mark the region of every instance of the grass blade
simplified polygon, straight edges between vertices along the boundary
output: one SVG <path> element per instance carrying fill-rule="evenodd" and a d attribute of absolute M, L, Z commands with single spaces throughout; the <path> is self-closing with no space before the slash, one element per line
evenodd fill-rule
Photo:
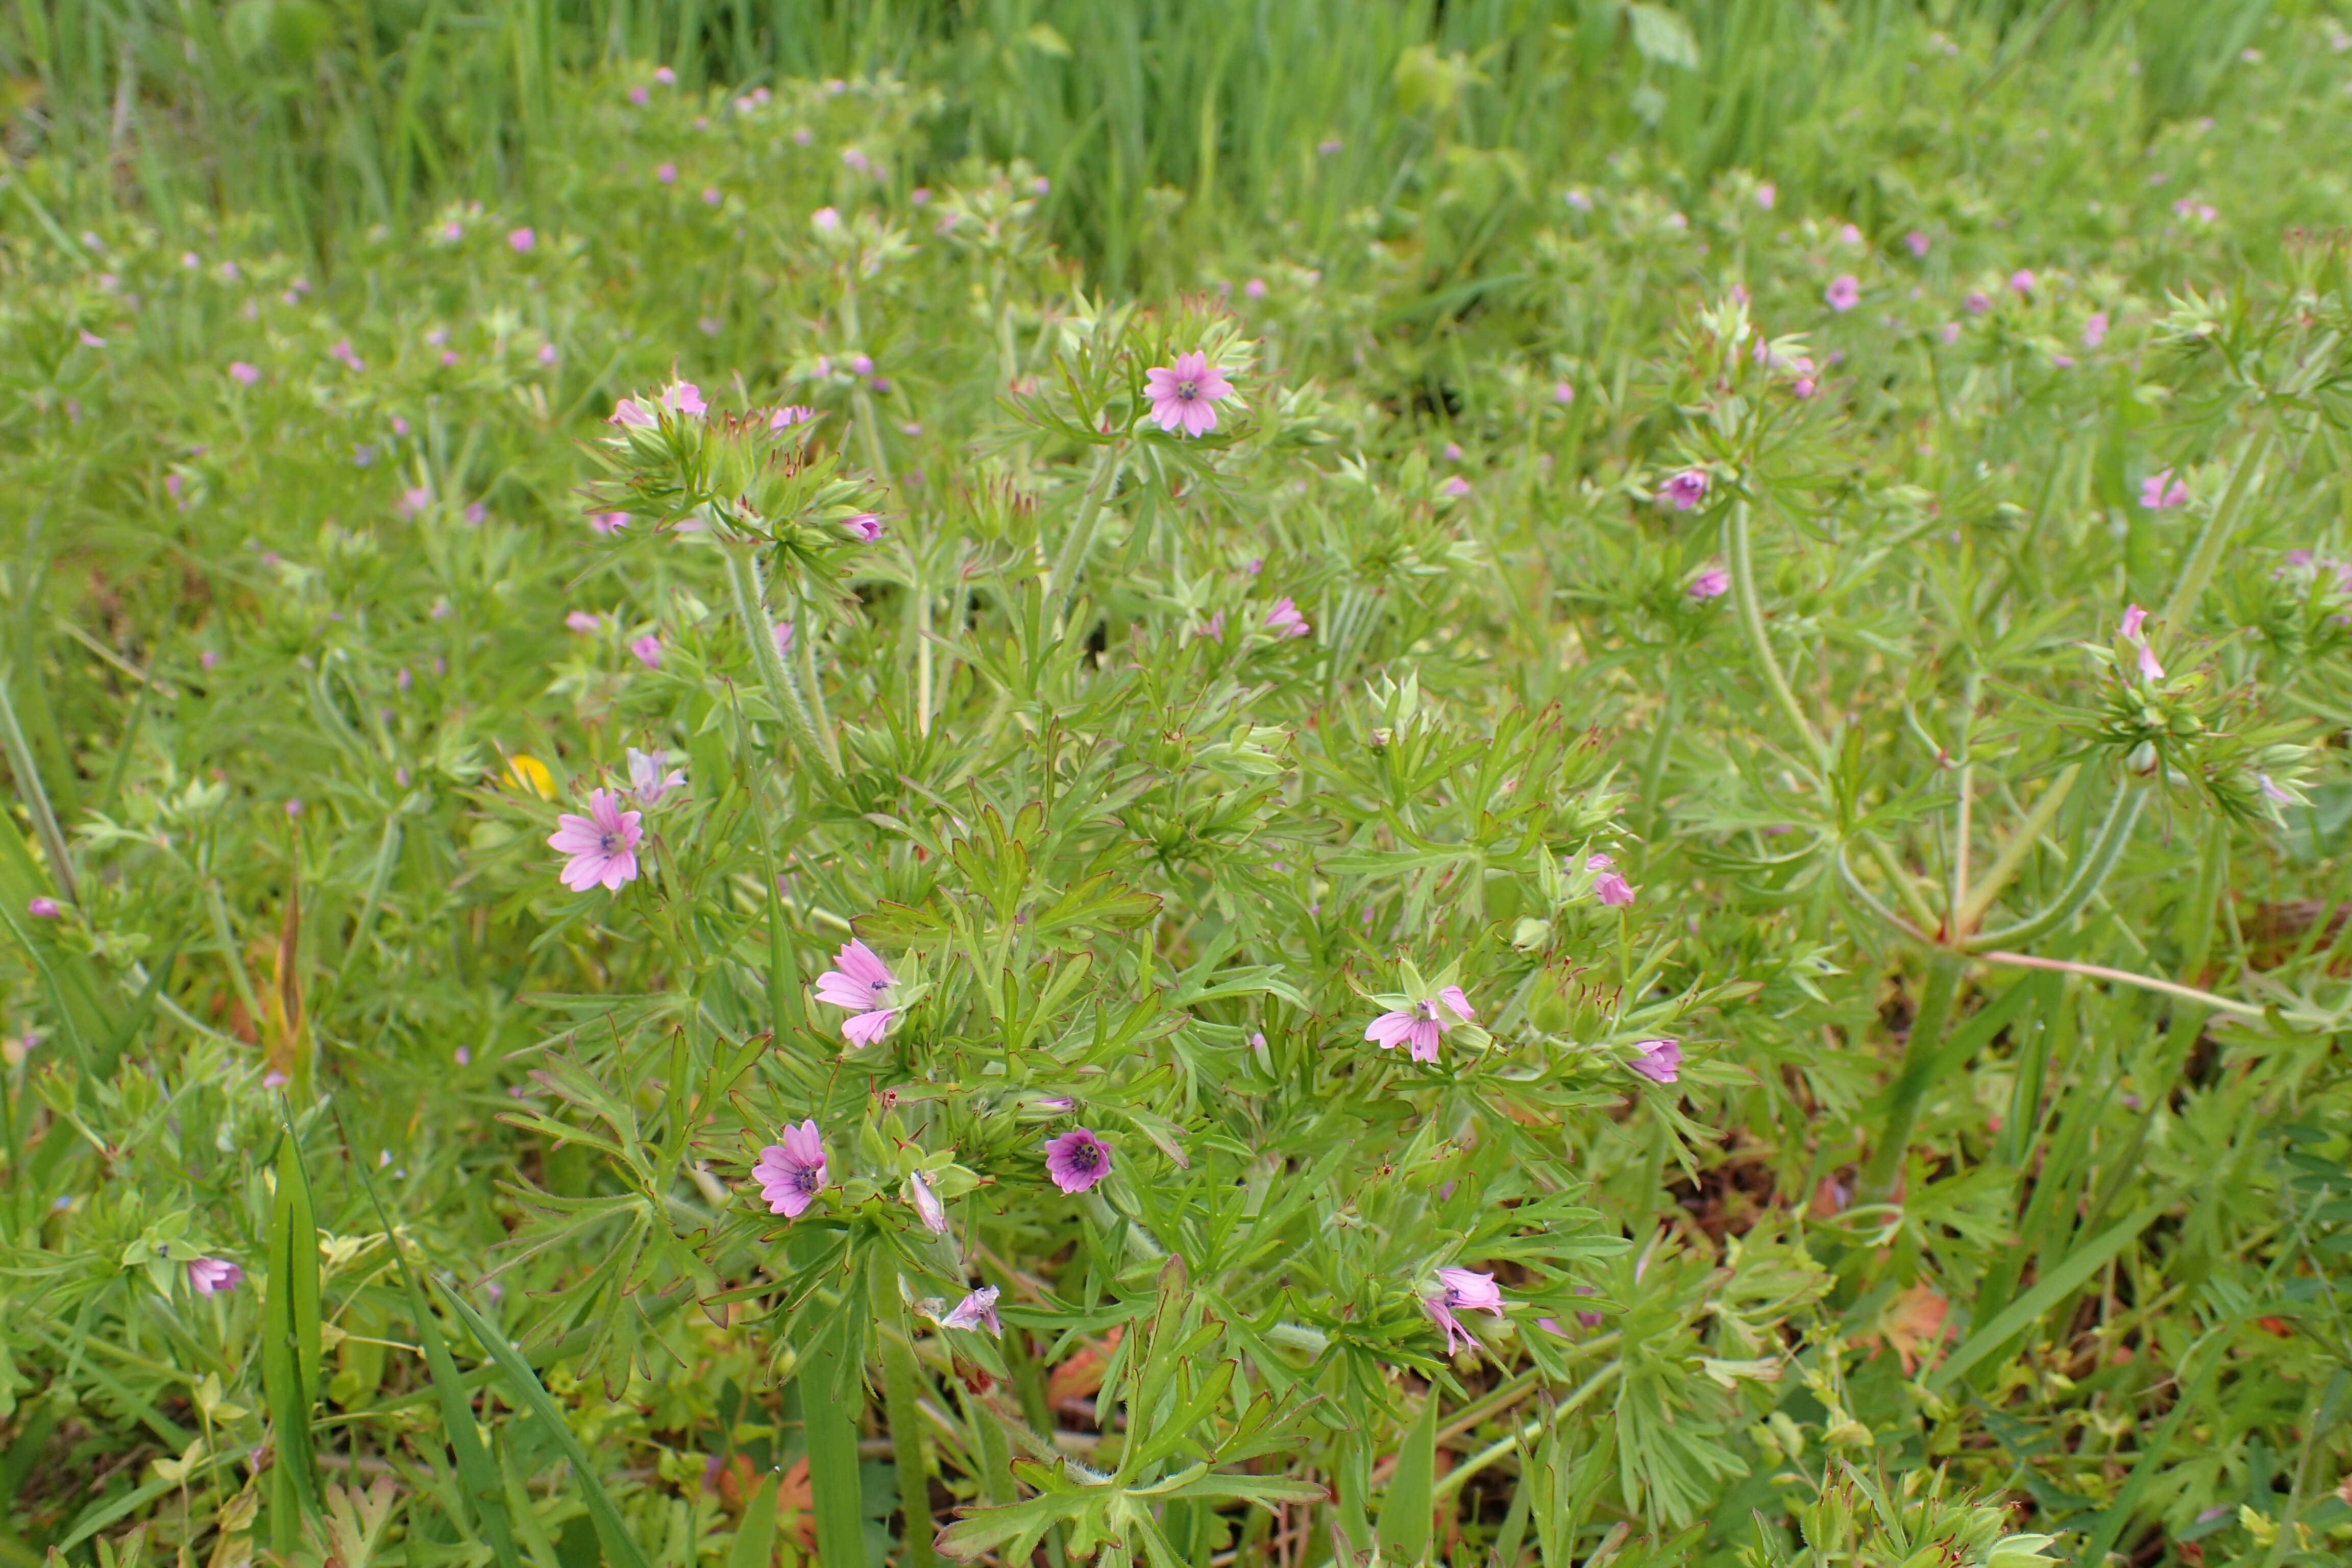
<path fill-rule="evenodd" d="M 299 1142 L 288 1110 L 275 1164 L 276 1184 L 269 1237 L 262 1357 L 265 1397 L 277 1453 L 270 1481 L 269 1536 L 274 1552 L 287 1557 L 302 1543 L 302 1521 L 317 1510 L 319 1494 L 309 1426 L 321 1358 L 320 1262 L 315 1215 Z"/>
<path fill-rule="evenodd" d="M 1427 1553 L 1432 1537 L 1437 1398 L 1433 1387 L 1426 1397 L 1420 1415 L 1404 1436 L 1375 1526 L 1383 1559 L 1406 1564 L 1421 1563 Z"/>
<path fill-rule="evenodd" d="M 1987 1324 L 1980 1327 L 1942 1363 L 1922 1380 L 1930 1390 L 1942 1389 L 2074 1291 L 2140 1234 L 2163 1211 L 2164 1204 L 2150 1204 L 2086 1244 Z"/>
<path fill-rule="evenodd" d="M 858 1423 L 863 1403 L 862 1380 L 845 1363 L 841 1343 L 851 1316 L 845 1310 L 835 1325 L 802 1355 L 799 1378 L 817 1541 L 817 1555 L 821 1568 L 865 1568 L 857 1448 Z"/>

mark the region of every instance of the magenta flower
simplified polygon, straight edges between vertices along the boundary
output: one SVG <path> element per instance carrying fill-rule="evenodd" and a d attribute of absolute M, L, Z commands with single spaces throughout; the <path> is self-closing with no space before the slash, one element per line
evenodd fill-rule
<path fill-rule="evenodd" d="M 237 361 L 232 363 L 228 368 L 228 375 L 241 385 L 250 386 L 257 381 L 259 373 L 256 366 L 245 362 Z"/>
<path fill-rule="evenodd" d="M 1075 1194 L 1087 1191 L 1108 1176 L 1112 1163 L 1112 1150 L 1087 1129 L 1079 1126 L 1045 1144 L 1047 1174 L 1065 1194 Z"/>
<path fill-rule="evenodd" d="M 1265 617 L 1265 625 L 1268 630 L 1282 637 L 1292 638 L 1308 637 L 1311 633 L 1311 626 L 1297 608 L 1292 598 L 1286 596 L 1276 600 Z"/>
<path fill-rule="evenodd" d="M 662 662 L 662 645 L 658 635 L 647 634 L 629 642 L 629 650 L 640 662 L 649 668 L 658 668 Z"/>
<path fill-rule="evenodd" d="M 1002 1336 L 1002 1325 L 995 1304 L 1000 1295 L 999 1288 L 986 1287 L 969 1293 L 940 1321 L 941 1327 L 972 1331 L 983 1329 L 989 1333 Z"/>
<path fill-rule="evenodd" d="M 2128 605 L 2122 618 L 2121 634 L 2125 641 L 2137 650 L 2137 669 L 2142 678 L 2153 681 L 2160 681 L 2165 679 L 2165 672 L 2144 636 L 2142 627 L 2148 613 L 2134 603 Z"/>
<path fill-rule="evenodd" d="M 1905 236 L 1905 245 L 1916 258 L 1923 258 L 1928 254 L 1931 247 L 1930 237 L 1923 231 L 1915 228 Z"/>
<path fill-rule="evenodd" d="M 1824 299 L 1832 310 L 1841 312 L 1850 310 L 1858 303 L 1860 293 L 1858 279 L 1852 274 L 1836 277 L 1825 290 Z"/>
<path fill-rule="evenodd" d="M 186 1268 L 188 1282 L 193 1292 L 199 1296 L 208 1296 L 236 1289 L 245 1279 L 242 1268 L 228 1260 L 211 1258 L 199 1258 L 187 1262 Z"/>
<path fill-rule="evenodd" d="M 772 432 L 782 431 L 803 423 L 814 421 L 817 416 L 816 411 L 810 407 L 795 405 L 777 407 L 772 414 L 768 427 Z"/>
<path fill-rule="evenodd" d="M 2140 503 L 2144 509 L 2154 510 L 2167 510 L 2186 504 L 2189 498 L 2189 493 L 2185 484 L 2175 478 L 2171 468 L 2165 468 L 2145 479 L 2142 483 Z"/>
<path fill-rule="evenodd" d="M 2083 331 L 2081 340 L 2085 347 L 2095 348 L 2101 345 L 2108 329 L 2109 320 L 2105 311 L 2095 312 L 2086 320 Z"/>
<path fill-rule="evenodd" d="M 826 1185 L 827 1167 L 822 1139 L 816 1123 L 810 1118 L 795 1128 L 786 1128 L 782 1144 L 763 1147 L 751 1173 L 772 1214 L 795 1219 L 811 1205 L 818 1193 Z"/>
<path fill-rule="evenodd" d="M 1438 1009 L 1441 1004 L 1465 1022 L 1475 1022 L 1475 1015 L 1461 986 L 1448 986 L 1433 997 L 1414 1000 L 1408 1010 L 1383 1013 L 1366 1027 L 1364 1037 L 1385 1050 L 1409 1043 L 1411 1058 L 1421 1063 L 1436 1060 L 1443 1034 L 1454 1026 L 1454 1020 L 1446 1018 Z"/>
<path fill-rule="evenodd" d="M 884 1036 L 898 1012 L 894 993 L 895 976 L 880 958 L 858 940 L 854 939 L 838 951 L 835 962 L 837 967 L 818 976 L 814 994 L 816 1001 L 850 1009 L 852 1016 L 844 1022 L 844 1037 L 860 1047 Z"/>
<path fill-rule="evenodd" d="M 1710 478 L 1705 469 L 1692 467 L 1675 474 L 1656 492 L 1655 501 L 1661 508 L 1686 513 L 1699 505 L 1709 492 Z"/>
<path fill-rule="evenodd" d="M 574 633 L 592 633 L 597 630 L 601 623 L 599 617 L 593 613 L 576 610 L 566 615 L 564 625 Z"/>
<path fill-rule="evenodd" d="M 1147 370 L 1146 397 L 1152 405 L 1150 416 L 1164 432 L 1195 438 L 1218 427 L 1214 404 L 1233 394 L 1229 381 L 1208 364 L 1204 352 L 1178 355 L 1173 368 L 1155 367 Z"/>
<path fill-rule="evenodd" d="M 1711 564 L 1703 570 L 1686 590 L 1688 596 L 1695 600 L 1705 602 L 1720 596 L 1727 591 L 1729 584 L 1728 570 L 1718 564 Z"/>
<path fill-rule="evenodd" d="M 1630 1070 L 1656 1083 L 1666 1084 L 1676 1082 L 1682 1055 L 1678 1043 L 1670 1039 L 1638 1042 L 1635 1049 L 1641 1054 L 1625 1064 Z"/>
<path fill-rule="evenodd" d="M 877 514 L 870 512 L 856 514 L 844 520 L 844 525 L 864 542 L 873 542 L 882 535 L 883 526 Z"/>
<path fill-rule="evenodd" d="M 634 849 L 643 836 L 638 811 L 620 811 L 616 793 L 600 789 L 591 792 L 588 816 L 560 815 L 558 830 L 547 839 L 550 847 L 570 858 L 560 879 L 572 891 L 583 892 L 599 884 L 613 891 L 636 877 L 638 868 Z"/>
<path fill-rule="evenodd" d="M 949 1220 L 942 1204 L 923 1173 L 919 1172 L 910 1173 L 908 1179 L 908 1200 L 925 1226 L 936 1235 L 946 1235 L 949 1229 Z"/>
<path fill-rule="evenodd" d="M 631 782 L 631 794 L 641 805 L 649 809 L 656 806 L 671 789 L 683 787 L 687 781 L 682 771 L 673 770 L 664 773 L 667 752 L 660 749 L 648 752 L 629 747 L 626 755 Z"/>
<path fill-rule="evenodd" d="M 27 906 L 27 913 L 30 918 L 40 919 L 55 919 L 59 917 L 61 910 L 57 900 L 45 896 L 36 896 L 29 900 Z"/>
<path fill-rule="evenodd" d="M 1589 857 L 1585 864 L 1586 871 L 1596 874 L 1592 890 L 1602 904 L 1609 907 L 1624 907 L 1634 902 L 1634 890 L 1622 876 L 1614 870 L 1612 858 L 1606 854 L 1597 853 Z"/>
<path fill-rule="evenodd" d="M 507 237 L 510 246 L 519 255 L 533 250 L 536 241 L 535 233 L 530 227 L 525 226 L 513 229 Z"/>

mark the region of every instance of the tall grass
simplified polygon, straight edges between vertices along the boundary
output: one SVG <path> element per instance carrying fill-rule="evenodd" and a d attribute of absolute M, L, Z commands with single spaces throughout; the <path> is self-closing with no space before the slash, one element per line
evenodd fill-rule
<path fill-rule="evenodd" d="M 1182 252 L 1215 224 L 1276 216 L 1315 237 L 1480 152 L 1508 149 L 1489 173 L 1490 226 L 1507 223 L 1528 169 L 1596 164 L 1601 148 L 1633 148 L 1665 158 L 1697 184 L 1721 169 L 1829 157 L 1853 116 L 1904 112 L 1904 50 L 1926 30 L 1992 31 L 2001 42 L 1987 90 L 2025 53 L 2132 38 L 2140 65 L 2144 128 L 2196 113 L 2273 7 L 2267 0 L 1874 0 L 1836 7 L 1790 0 L 1685 0 L 1675 6 L 1603 0 L 1145 0 L 1109 5 L 1085 0 L 373 0 L 341 6 L 317 0 L 26 0 L 0 17 L 15 157 L 57 153 L 48 178 L 68 183 L 67 167 L 102 172 L 113 189 L 72 194 L 140 200 L 168 228 L 235 206 L 270 213 L 288 241 L 331 261 L 340 232 L 403 219 L 446 199 L 528 199 L 550 147 L 550 86 L 556 73 L 629 61 L 667 63 L 689 86 L 888 72 L 944 91 L 929 124 L 931 162 L 1026 159 L 1054 183 L 1054 211 L 1068 245 L 1110 286 L 1183 278 Z"/>

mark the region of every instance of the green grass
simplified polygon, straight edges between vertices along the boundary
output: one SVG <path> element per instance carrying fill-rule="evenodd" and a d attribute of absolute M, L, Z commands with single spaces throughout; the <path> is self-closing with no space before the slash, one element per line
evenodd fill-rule
<path fill-rule="evenodd" d="M 2352 498 L 2347 20 L 2315 5 L 370 5 L 249 1 L 228 8 L 47 4 L 0 20 L 11 157 L 0 209 L 0 759 L 5 765 L 0 1561 L 615 1563 L 1006 1562 L 1712 1563 L 2326 1563 L 2352 1538 L 2348 926 L 2331 922 L 2352 868 Z M 654 747 L 682 771 L 620 889 L 567 890 L 548 835 Z M 1203 347 L 1239 395 L 1199 442 L 1139 423 L 1144 371 Z M 904 1016 L 863 1049 L 812 987 L 854 929 L 894 970 Z M 754 1161 L 805 1117 L 824 1131 L 827 1190 L 788 1224 L 757 1196 Z M 1475 1009 L 1423 1064 L 1366 1042 L 1373 1017 L 1461 984 Z M 814 407 L 811 425 L 601 422 L 677 375 L 720 410 Z M 1443 1267 L 1494 1274 L 1506 1304 L 1459 1357 L 1427 1305 Z M 1047 1181 L 1042 1144 L 1082 1122 L 1113 1148 L 1111 1179 L 1081 1196 Z M 986 1285 L 1002 1335 L 940 1322 Z M 238 1263 L 236 1288 L 194 1295 L 195 1257 Z M 1635 889 L 1603 902 L 1595 852 Z"/>

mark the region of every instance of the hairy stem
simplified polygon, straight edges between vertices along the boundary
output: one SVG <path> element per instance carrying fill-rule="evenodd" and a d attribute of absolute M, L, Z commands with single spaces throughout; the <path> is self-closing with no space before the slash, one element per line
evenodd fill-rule
<path fill-rule="evenodd" d="M 1058 620 L 1066 614 L 1068 602 L 1092 545 L 1102 506 L 1116 485 L 1118 472 L 1125 454 L 1125 441 L 1119 439 L 1101 448 L 1070 531 L 1055 563 L 1046 585 L 1047 605 Z"/>
<path fill-rule="evenodd" d="M 2267 1016 L 2262 1007 L 2227 998 L 2187 985 L 2109 967 L 1995 950 L 1972 955 L 1989 963 L 2078 974 L 2089 978 L 2106 980 L 2168 994 L 2212 1009 L 2259 1019 Z"/>
<path fill-rule="evenodd" d="M 2119 788 L 2095 837 L 2065 888 L 2042 913 L 2001 930 L 1988 932 L 1959 944 L 1971 952 L 2032 941 L 2072 919 L 2096 896 L 2127 843 L 2147 796 L 2126 783 Z"/>
<path fill-rule="evenodd" d="M 1980 881 L 1969 889 L 1956 916 L 1949 939 L 1963 940 L 2016 874 L 2070 795 L 2083 770 L 2078 763 L 2063 771 L 2003 847 Z"/>
<path fill-rule="evenodd" d="M 1797 700 L 1771 650 L 1757 593 L 1751 560 L 1747 502 L 1736 500 L 1727 512 L 1724 526 L 1724 543 L 1738 618 L 1753 660 L 1775 702 L 1801 736 L 1824 783 L 1832 769 L 1832 754 Z"/>
<path fill-rule="evenodd" d="M 757 563 L 750 543 L 729 543 L 723 549 L 729 584 L 741 628 L 773 706 L 777 709 L 803 759 L 823 769 L 837 783 L 840 770 L 831 752 L 820 742 L 816 728 L 775 645 L 773 630 L 765 612 Z M 795 627 L 796 640 L 805 643 L 810 628 Z"/>
<path fill-rule="evenodd" d="M 2216 506 L 2198 541 L 2163 613 L 2162 636 L 2176 639 L 2181 636 L 2236 528 L 2238 519 L 2249 498 L 2254 479 L 2274 433 L 2273 422 L 2265 418 L 2256 424 L 2240 455 L 2221 502 Z"/>

